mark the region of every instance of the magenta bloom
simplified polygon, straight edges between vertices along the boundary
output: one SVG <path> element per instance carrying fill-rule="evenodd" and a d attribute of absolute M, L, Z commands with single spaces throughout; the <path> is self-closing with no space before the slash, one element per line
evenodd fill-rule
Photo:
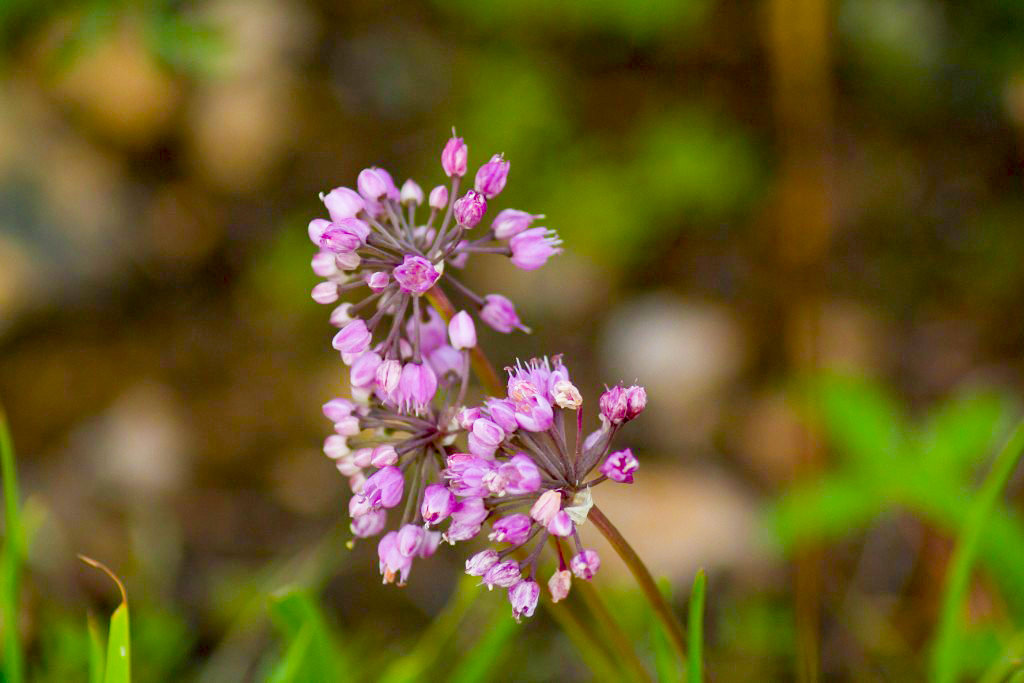
<path fill-rule="evenodd" d="M 402 364 L 397 360 L 392 359 L 381 362 L 377 368 L 375 374 L 375 379 L 376 385 L 385 395 L 390 397 L 395 390 L 397 389 L 402 371 Z"/>
<path fill-rule="evenodd" d="M 319 240 L 319 245 L 325 250 L 338 254 L 354 251 L 363 245 L 363 240 L 357 232 L 341 224 L 332 223 L 328 229 L 324 231 Z M 358 219 L 345 219 L 351 221 L 358 221 Z"/>
<path fill-rule="evenodd" d="M 507 298 L 498 294 L 489 294 L 484 297 L 485 303 L 480 312 L 481 319 L 497 331 L 504 333 L 511 333 L 513 329 L 524 329 L 517 314 L 513 303 Z"/>
<path fill-rule="evenodd" d="M 445 186 L 437 186 L 431 190 L 428 201 L 430 207 L 435 210 L 439 211 L 447 208 L 449 195 L 448 190 Z"/>
<path fill-rule="evenodd" d="M 428 260 L 420 256 L 406 254 L 402 264 L 394 268 L 393 274 L 396 281 L 404 292 L 415 295 L 421 295 L 430 289 L 441 275 Z"/>
<path fill-rule="evenodd" d="M 377 535 L 383 530 L 386 524 L 387 514 L 384 510 L 378 510 L 376 511 L 370 511 L 363 515 L 353 518 L 350 527 L 351 532 L 358 538 L 365 538 Z"/>
<path fill-rule="evenodd" d="M 531 617 L 533 615 L 538 602 L 540 591 L 539 585 L 535 581 L 529 580 L 522 580 L 509 589 L 509 600 L 513 608 L 513 615 L 518 622 L 521 616 Z"/>
<path fill-rule="evenodd" d="M 480 167 L 475 178 L 475 190 L 482 194 L 488 199 L 495 197 L 504 189 L 509 171 L 510 162 L 504 160 L 503 155 L 493 155 L 490 161 Z"/>
<path fill-rule="evenodd" d="M 459 177 L 464 176 L 467 170 L 468 154 L 468 148 L 462 138 L 453 136 L 444 146 L 441 157 L 442 167 L 445 173 L 450 177 Z"/>
<path fill-rule="evenodd" d="M 427 406 L 432 400 L 437 390 L 437 378 L 430 366 L 425 364 L 407 363 L 403 368 L 395 395 L 396 402 L 404 410 L 410 410 L 418 414 L 424 412 Z"/>
<path fill-rule="evenodd" d="M 568 570 L 561 570 L 554 573 L 548 583 L 548 587 L 551 595 L 552 601 L 556 603 L 568 596 L 571 586 L 571 572 Z"/>
<path fill-rule="evenodd" d="M 455 218 L 458 224 L 468 229 L 476 226 L 481 220 L 487 209 L 487 201 L 483 194 L 472 190 L 470 190 L 462 197 L 456 200 L 453 207 Z"/>
<path fill-rule="evenodd" d="M 573 523 L 566 510 L 559 510 L 552 518 L 546 526 L 547 530 L 551 535 L 561 537 L 567 537 L 571 535 L 574 529 Z"/>
<path fill-rule="evenodd" d="M 596 551 L 587 549 L 574 556 L 570 563 L 573 574 L 578 578 L 590 581 L 600 568 L 600 559 Z"/>
<path fill-rule="evenodd" d="M 529 517 L 524 514 L 514 514 L 502 518 L 496 521 L 492 526 L 492 532 L 488 538 L 493 541 L 518 545 L 524 542 L 528 537 L 532 523 Z"/>
<path fill-rule="evenodd" d="M 601 466 L 600 471 L 611 480 L 622 483 L 633 483 L 633 473 L 638 469 L 639 463 L 629 448 L 623 450 L 614 452 L 609 455 Z"/>
<path fill-rule="evenodd" d="M 332 346 L 339 351 L 343 353 L 358 353 L 366 349 L 371 339 L 371 336 L 366 324 L 362 319 L 356 319 L 349 323 L 336 334 L 332 341 Z"/>
<path fill-rule="evenodd" d="M 369 168 L 361 171 L 358 176 L 357 183 L 357 187 L 360 195 L 366 199 L 373 200 L 378 200 L 387 194 L 390 177 L 385 178 L 377 168 Z"/>
<path fill-rule="evenodd" d="M 466 311 L 460 311 L 451 318 L 448 327 L 449 337 L 451 342 L 451 346 L 457 350 L 467 349 L 476 346 L 477 340 L 475 326 L 471 317 Z"/>
<path fill-rule="evenodd" d="M 364 200 L 358 193 L 346 187 L 339 187 L 322 196 L 323 201 L 332 221 L 336 223 L 349 218 L 354 218 L 365 206 Z"/>
<path fill-rule="evenodd" d="M 555 234 L 541 227 L 526 230 L 512 237 L 509 243 L 512 253 L 511 262 L 522 270 L 534 270 L 543 266 L 551 256 L 561 252 L 558 246 L 562 243 Z"/>
<path fill-rule="evenodd" d="M 428 525 L 434 525 L 446 519 L 454 510 L 456 502 L 455 496 L 442 484 L 431 484 L 424 489 L 423 501 L 421 507 L 421 512 L 424 522 Z"/>
<path fill-rule="evenodd" d="M 482 575 L 483 582 L 490 590 L 495 586 L 505 588 L 509 588 L 522 580 L 520 567 L 515 561 L 506 560 L 493 565 Z"/>
<path fill-rule="evenodd" d="M 386 508 L 393 508 L 400 502 L 404 489 L 404 478 L 400 470 L 392 465 L 379 470 L 368 478 L 362 495 L 373 509 Z"/>
<path fill-rule="evenodd" d="M 543 218 L 543 215 L 534 215 L 524 211 L 513 209 L 505 209 L 499 212 L 492 223 L 492 229 L 497 239 L 502 240 L 510 238 L 528 229 L 536 219 Z"/>
<path fill-rule="evenodd" d="M 401 553 L 398 542 L 399 532 L 391 531 L 382 538 L 378 545 L 379 564 L 384 583 L 393 583 L 397 576 L 399 585 L 404 585 L 411 569 L 412 558 Z"/>
<path fill-rule="evenodd" d="M 471 576 L 482 576 L 499 561 L 499 554 L 494 549 L 487 549 L 474 555 L 467 560 L 465 564 L 467 574 Z"/>

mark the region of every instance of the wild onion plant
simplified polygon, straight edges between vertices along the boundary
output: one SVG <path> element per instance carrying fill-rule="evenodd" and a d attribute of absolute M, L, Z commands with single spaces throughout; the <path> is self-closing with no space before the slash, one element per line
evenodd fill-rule
<path fill-rule="evenodd" d="M 468 168 L 468 147 L 454 132 L 441 152 L 441 167 L 451 181 L 426 193 L 411 179 L 398 188 L 384 168 L 367 168 L 359 174 L 355 189 L 340 186 L 321 196 L 330 219 L 316 218 L 309 225 L 309 237 L 318 249 L 311 266 L 323 280 L 311 292 L 316 302 L 335 306 L 329 320 L 339 329 L 332 343 L 350 369 L 351 398 L 332 398 L 322 409 L 335 426 L 323 449 L 349 481 L 351 529 L 354 538 L 381 537 L 378 543 L 379 567 L 384 583 L 405 584 L 416 559 L 432 555 L 444 541 L 452 545 L 484 534 L 496 545 L 466 558 L 466 573 L 481 577 L 483 586 L 506 588 L 515 618 L 533 615 L 541 593 L 537 575 L 538 558 L 549 544 L 557 557 L 557 569 L 546 581 L 553 603 L 567 596 L 573 578 L 590 581 L 601 567 L 597 551 L 583 546 L 576 527 L 591 519 L 631 569 L 682 655 L 682 630 L 636 553 L 594 504 L 592 488 L 605 482 L 632 484 L 639 462 L 629 449 L 613 450 L 613 441 L 622 424 L 639 416 L 648 401 L 641 386 L 608 388 L 592 408 L 588 408 L 560 356 L 526 361 L 507 369 L 507 383 L 500 384 L 476 338 L 476 320 L 502 333 L 526 330 L 509 298 L 495 293 L 480 295 L 458 279 L 455 273 L 474 255 L 504 256 L 522 270 L 537 270 L 562 249 L 556 232 L 534 225 L 543 215 L 507 208 L 497 213 L 487 229 L 481 226 L 489 206 L 505 187 L 511 163 L 498 154 L 478 168 L 472 189 L 458 194 Z M 467 405 L 471 358 L 482 386 L 491 395 L 480 405 Z M 348 293 L 358 293 L 355 301 L 338 302 Z M 459 311 L 450 304 L 452 298 L 465 302 Z M 597 427 L 588 432 L 586 412 Z"/>

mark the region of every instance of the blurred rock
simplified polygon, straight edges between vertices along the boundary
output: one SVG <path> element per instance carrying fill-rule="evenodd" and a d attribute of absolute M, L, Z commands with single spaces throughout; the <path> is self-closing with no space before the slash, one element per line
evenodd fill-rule
<path fill-rule="evenodd" d="M 830 301 L 823 307 L 819 330 L 820 363 L 824 367 L 853 371 L 873 373 L 884 369 L 886 362 L 885 347 L 886 331 L 878 317 L 865 307 L 853 302 L 841 301 Z"/>
<path fill-rule="evenodd" d="M 726 474 L 708 469 L 684 469 L 648 464 L 642 457 L 642 465 L 633 485 L 603 484 L 593 490 L 595 502 L 634 548 L 655 576 L 666 576 L 679 585 L 690 583 L 697 569 L 751 569 L 764 559 L 756 543 L 757 507 L 752 496 Z M 607 576 L 623 582 L 632 581 L 626 567 L 591 523 L 579 527 L 586 546 L 596 547 L 602 559 L 602 570 Z"/>
<path fill-rule="evenodd" d="M 215 70 L 219 76 L 201 83 L 188 112 L 187 142 L 192 164 L 200 175 L 217 186 L 233 191 L 246 192 L 260 187 L 294 140 L 297 132 L 295 102 L 296 81 L 291 64 L 295 57 L 309 47 L 312 27 L 301 6 L 293 3 L 246 2 L 228 0 L 214 4 L 205 15 L 219 29 L 228 48 Z"/>
<path fill-rule="evenodd" d="M 705 440 L 717 422 L 720 408 L 719 401 L 745 365 L 746 351 L 741 328 L 730 313 L 720 306 L 687 301 L 667 293 L 655 293 L 627 301 L 611 312 L 599 342 L 605 382 L 638 382 L 646 387 L 649 399 L 645 430 L 647 434 L 656 435 L 658 444 L 678 446 L 679 439 L 690 442 Z"/>
<path fill-rule="evenodd" d="M 143 146 L 149 144 L 166 131 L 176 112 L 182 97 L 180 85 L 167 70 L 157 64 L 146 42 L 140 18 L 136 20 L 123 19 L 116 24 L 105 39 L 86 46 L 72 60 L 68 69 L 60 74 L 55 83 L 56 94 L 85 118 L 90 124 L 115 141 L 132 146 Z"/>
<path fill-rule="evenodd" d="M 92 456 L 100 478 L 138 498 L 159 494 L 165 494 L 179 489 L 186 478 L 190 460 L 189 428 L 183 422 L 180 403 L 169 388 L 157 384 L 138 384 L 126 390 L 106 412 L 95 426 Z"/>
<path fill-rule="evenodd" d="M 783 393 L 767 393 L 752 400 L 748 406 L 742 423 L 737 431 L 736 451 L 740 459 L 762 480 L 771 483 L 781 483 L 791 479 L 802 448 L 802 427 L 797 415 Z"/>

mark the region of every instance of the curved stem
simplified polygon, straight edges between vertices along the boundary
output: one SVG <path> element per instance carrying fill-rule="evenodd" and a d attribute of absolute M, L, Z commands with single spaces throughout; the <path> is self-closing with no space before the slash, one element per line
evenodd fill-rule
<path fill-rule="evenodd" d="M 618 530 L 595 504 L 589 511 L 589 518 L 629 568 L 655 613 L 663 625 L 675 650 L 684 666 L 686 662 L 685 639 L 682 626 L 658 588 L 650 572 L 638 555 Z"/>
<path fill-rule="evenodd" d="M 958 633 L 962 605 L 969 586 L 972 568 L 987 522 L 998 503 L 1001 494 L 1024 452 L 1024 420 L 1015 428 L 998 454 L 989 471 L 961 529 L 959 539 L 948 569 L 938 628 L 932 644 L 931 661 L 931 679 L 940 683 L 950 682 L 957 679 L 958 671 L 956 640 Z"/>

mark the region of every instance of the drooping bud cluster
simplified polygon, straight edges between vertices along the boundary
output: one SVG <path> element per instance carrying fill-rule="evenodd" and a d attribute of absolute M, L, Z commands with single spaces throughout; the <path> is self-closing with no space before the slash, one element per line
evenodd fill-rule
<path fill-rule="evenodd" d="M 373 166 L 360 172 L 354 189 L 339 187 L 321 196 L 330 218 L 311 221 L 308 234 L 319 250 L 312 260 L 313 271 L 323 279 L 311 292 L 317 303 L 336 304 L 329 319 L 339 330 L 331 342 L 350 369 L 351 398 L 335 398 L 322 406 L 335 431 L 324 441 L 324 451 L 349 480 L 351 531 L 355 539 L 381 535 L 378 546 L 379 569 L 385 583 L 406 583 L 415 559 L 432 556 L 442 540 L 452 544 L 478 537 L 488 524 L 487 540 L 499 547 L 479 551 L 466 561 L 466 571 L 491 588 L 505 588 L 516 619 L 534 614 L 541 592 L 536 576 L 538 559 L 549 537 L 557 551 L 558 569 L 546 584 L 554 602 L 568 596 L 573 578 L 590 580 L 601 566 L 597 552 L 583 547 L 576 526 L 585 522 L 592 503 L 591 487 L 606 480 L 631 484 L 639 463 L 629 449 L 611 452 L 610 443 L 620 427 L 643 411 L 647 397 L 642 387 L 612 387 L 599 399 L 600 428 L 583 437 L 583 398 L 559 358 L 536 360 L 510 368 L 506 395 L 466 408 L 470 353 L 478 345 L 476 319 L 502 333 L 525 330 L 512 301 L 498 293 L 479 296 L 451 275 L 474 253 L 501 254 L 522 270 L 534 270 L 561 251 L 557 234 L 533 223 L 544 216 L 508 208 L 497 213 L 488 230 L 473 240 L 466 235 L 483 222 L 490 203 L 505 189 L 510 163 L 497 154 L 477 169 L 472 188 L 460 195 L 459 187 L 468 170 L 468 147 L 454 132 L 441 153 L 441 166 L 451 186 L 438 185 L 427 193 L 411 179 L 398 189 L 387 171 Z M 438 287 L 461 298 L 466 306 L 446 321 L 424 296 Z M 566 440 L 565 411 L 576 411 L 575 439 Z M 361 290 L 361 299 L 338 303 L 343 294 Z M 429 210 L 425 221 L 417 220 L 417 210 L 426 200 Z"/>
<path fill-rule="evenodd" d="M 583 547 L 576 526 L 585 522 L 592 503 L 591 487 L 608 479 L 631 484 L 638 464 L 629 449 L 609 454 L 611 441 L 623 423 L 637 417 L 647 401 L 642 387 L 615 387 L 606 391 L 600 401 L 601 428 L 583 437 L 583 399 L 559 358 L 533 361 L 510 368 L 506 397 L 488 399 L 482 406 L 459 413 L 460 424 L 468 433 L 469 453 L 450 454 L 444 474 L 460 505 L 479 501 L 492 523 L 488 540 L 505 547 L 501 550 L 486 549 L 467 560 L 466 573 L 480 577 L 487 588 L 506 588 L 516 618 L 532 615 L 540 594 L 536 576 L 538 558 L 549 538 L 554 538 L 560 566 L 547 584 L 553 601 L 561 600 L 569 593 L 572 575 L 584 580 L 592 579 L 601 565 L 597 552 Z M 576 411 L 576 437 L 571 443 L 566 439 L 565 411 Z M 617 407 L 612 420 L 605 409 L 621 402 L 627 407 L 620 415 Z M 600 462 L 600 475 L 587 479 Z"/>

